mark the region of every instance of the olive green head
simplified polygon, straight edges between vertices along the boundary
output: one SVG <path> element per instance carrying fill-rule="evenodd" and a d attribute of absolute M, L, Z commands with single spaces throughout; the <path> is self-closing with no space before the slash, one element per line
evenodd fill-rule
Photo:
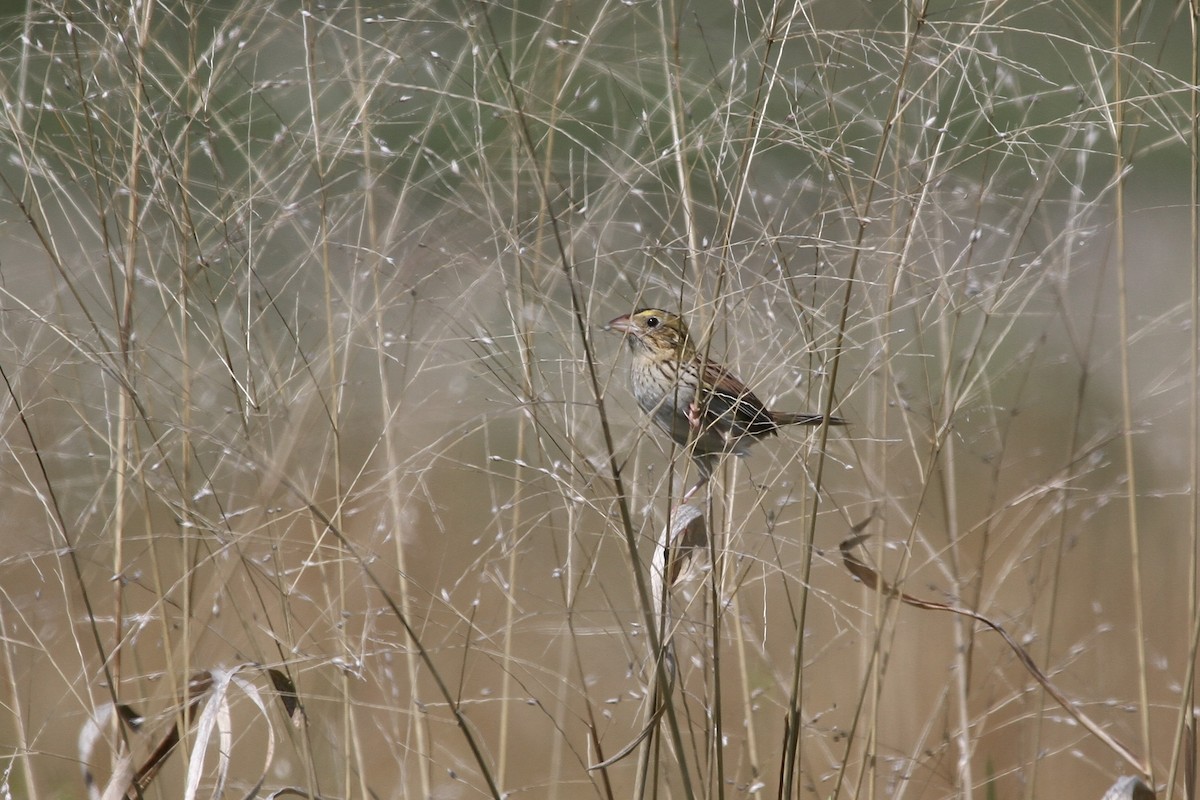
<path fill-rule="evenodd" d="M 626 335 L 630 348 L 636 353 L 643 353 L 652 357 L 664 358 L 673 357 L 679 359 L 692 355 L 694 349 L 686 324 L 678 314 L 655 308 L 644 308 L 612 320 L 605 326 L 606 330 L 618 332 Z"/>

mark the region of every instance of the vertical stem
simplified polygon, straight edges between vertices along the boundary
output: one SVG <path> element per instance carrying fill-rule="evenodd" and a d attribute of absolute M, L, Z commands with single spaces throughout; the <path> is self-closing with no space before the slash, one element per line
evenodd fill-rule
<path fill-rule="evenodd" d="M 344 390 L 341 372 L 347 363 L 339 358 L 339 344 L 334 303 L 335 291 L 329 243 L 331 237 L 326 164 L 323 151 L 322 122 L 318 94 L 321 79 L 317 70 L 317 41 L 320 24 L 312 11 L 312 3 L 306 0 L 301 13 L 305 59 L 305 84 L 309 110 L 313 168 L 318 186 L 319 224 L 318 243 L 323 281 L 329 392 L 326 410 L 330 429 L 332 464 L 329 471 L 333 484 L 331 524 L 341 531 L 343 501 L 340 411 Z M 353 768 L 353 764 L 360 763 L 361 753 L 354 747 L 353 704 L 350 670 L 339 672 L 339 687 L 342 699 L 342 761 L 343 765 L 342 796 L 351 797 L 351 781 L 354 774 L 362 775 L 362 770 Z M 348 554 L 343 542 L 339 539 L 333 542 L 339 551 L 335 559 L 337 572 L 330 613 L 338 615 L 348 606 L 347 595 L 348 578 L 345 571 Z M 340 639 L 339 644 L 351 664 L 355 662 L 346 626 L 335 622 L 333 626 Z M 328 531 L 322 530 L 319 535 L 322 539 Z"/>
<path fill-rule="evenodd" d="M 1200 551 L 1200 417 L 1200 88 L 1200 0 L 1190 0 L 1189 17 L 1192 46 L 1190 110 L 1190 234 L 1192 271 L 1191 275 L 1190 314 L 1192 341 L 1190 351 L 1189 445 L 1191 449 L 1189 461 L 1189 526 L 1190 552 L 1187 609 L 1192 628 L 1166 791 L 1164 797 L 1173 798 L 1181 760 L 1189 761 L 1194 776 L 1196 753 L 1196 709 L 1198 701 L 1196 687 L 1196 662 L 1200 641 L 1200 607 L 1197 594 Z"/>
<path fill-rule="evenodd" d="M 130 470 L 130 428 L 132 409 L 134 299 L 138 249 L 139 245 L 140 171 L 144 135 L 142 117 L 144 96 L 140 84 L 140 77 L 143 73 L 145 45 L 149 30 L 153 3 L 143 3 L 135 32 L 133 51 L 134 59 L 129 162 L 124 188 L 128 195 L 124 224 L 125 236 L 122 269 L 123 284 L 120 297 L 114 296 L 114 302 L 121 303 L 118 318 L 120 348 L 124 381 L 118 390 L 117 427 L 114 448 L 114 505 L 110 531 L 113 541 L 114 643 L 112 655 L 112 675 L 114 691 L 120 696 L 122 676 L 122 659 L 124 579 L 124 535 L 128 513 L 126 504 L 127 480 Z"/>
<path fill-rule="evenodd" d="M 1116 0 L 1114 4 L 1114 56 L 1114 89 L 1112 103 L 1112 119 L 1115 148 L 1114 166 L 1115 226 L 1118 287 L 1120 354 L 1124 456 L 1127 485 L 1127 501 L 1132 600 L 1139 689 L 1142 750 L 1148 756 L 1150 752 L 1149 704 L 1144 635 L 1144 615 L 1141 576 L 1140 538 L 1138 522 L 1136 466 L 1133 439 L 1133 416 L 1129 356 L 1128 293 L 1125 230 L 1124 182 L 1125 159 L 1123 136 L 1124 106 L 1122 79 L 1122 47 L 1121 43 L 1122 3 Z"/>

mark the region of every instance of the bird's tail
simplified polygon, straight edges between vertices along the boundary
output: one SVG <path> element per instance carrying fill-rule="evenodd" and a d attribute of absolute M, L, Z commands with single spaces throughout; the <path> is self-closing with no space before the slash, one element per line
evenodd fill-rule
<path fill-rule="evenodd" d="M 804 413 L 795 413 L 775 411 L 771 411 L 770 416 L 777 425 L 820 425 L 824 418 L 822 414 Z M 830 426 L 839 426 L 847 424 L 841 417 L 831 416 L 828 421 Z"/>

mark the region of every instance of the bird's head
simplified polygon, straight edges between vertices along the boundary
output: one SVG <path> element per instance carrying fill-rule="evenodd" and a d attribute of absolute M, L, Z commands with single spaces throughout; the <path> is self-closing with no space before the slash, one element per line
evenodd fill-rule
<path fill-rule="evenodd" d="M 643 308 L 631 314 L 618 317 L 607 324 L 604 329 L 624 334 L 631 349 L 636 353 L 659 359 L 673 358 L 682 359 L 693 354 L 694 350 L 686 324 L 680 316 L 671 312 L 654 308 Z"/>

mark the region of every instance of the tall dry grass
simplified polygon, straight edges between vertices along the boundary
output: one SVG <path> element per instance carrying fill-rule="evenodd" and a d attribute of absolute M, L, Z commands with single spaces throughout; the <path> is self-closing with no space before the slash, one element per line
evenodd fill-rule
<path fill-rule="evenodd" d="M 0 270 L 4 536 L 0 557 L 1 786 L 9 797 L 99 796 L 524 797 L 1095 797 L 1136 768 L 1063 709 L 1004 642 L 976 619 L 917 608 L 854 581 L 837 548 L 864 521 L 862 557 L 898 592 L 971 611 L 1004 626 L 1072 706 L 1132 751 L 1161 797 L 1194 797 L 1200 283 L 1196 5 L 961 4 L 497 3 L 232 3 L 34 4 L 4 20 Z M 690 467 L 641 420 L 626 387 L 624 346 L 602 323 L 643 304 L 683 311 L 711 349 L 774 407 L 834 410 L 852 423 L 843 431 L 791 431 L 722 468 L 702 501 L 704 536 L 685 579 L 663 590 L 652 569 Z"/>

